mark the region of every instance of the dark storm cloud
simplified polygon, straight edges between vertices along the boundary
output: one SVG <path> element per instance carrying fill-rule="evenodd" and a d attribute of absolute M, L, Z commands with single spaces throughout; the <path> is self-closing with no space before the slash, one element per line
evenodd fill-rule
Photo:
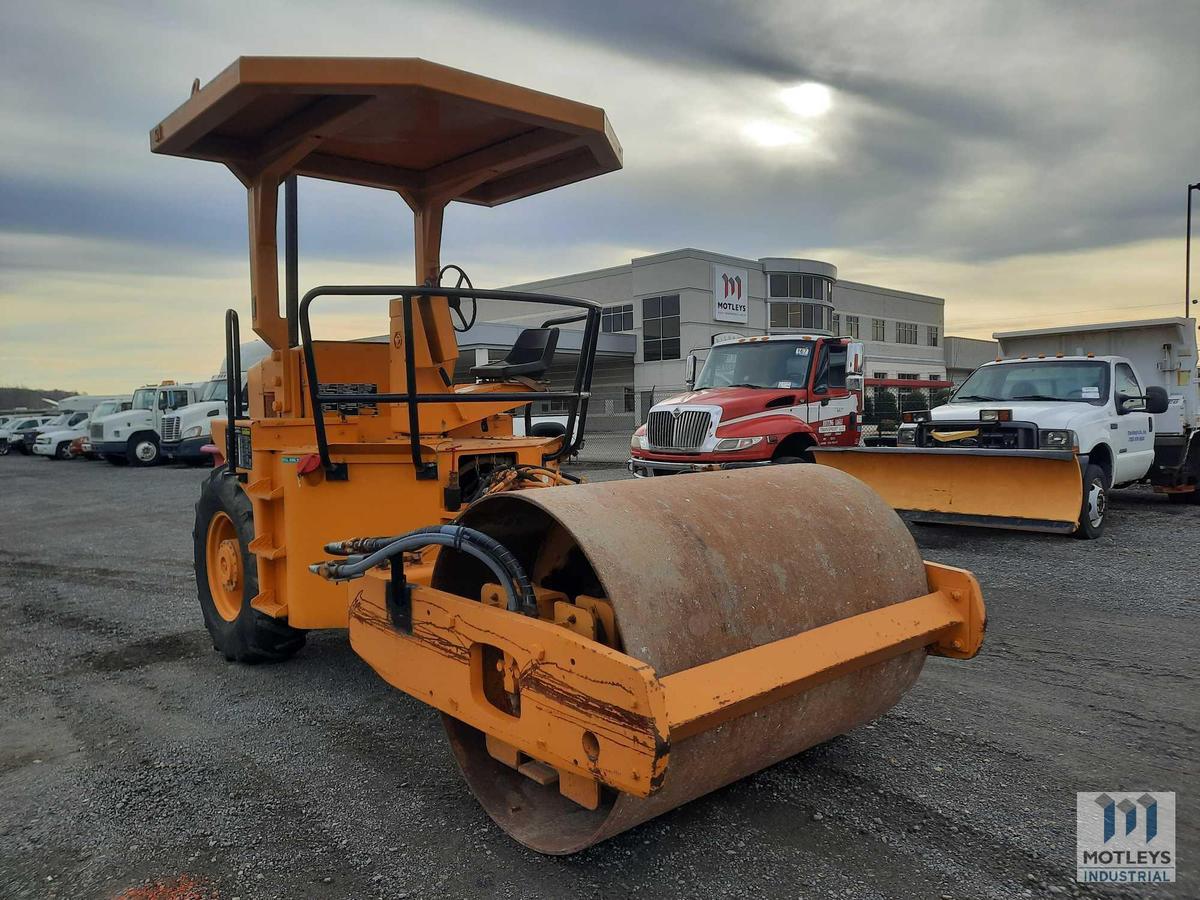
<path fill-rule="evenodd" d="M 886 115 L 868 116 L 839 148 L 839 171 L 793 178 L 791 194 L 821 209 L 832 192 L 829 243 L 845 240 L 899 250 L 981 259 L 1042 250 L 1069 250 L 1168 234 L 1178 226 L 1182 184 L 1200 176 L 1200 119 L 1195 112 L 1200 86 L 1200 5 L 1193 0 L 1131 4 L 1117 0 L 1080 4 L 1020 2 L 899 4 L 869 0 L 837 3 L 765 2 L 747 4 L 702 0 L 681 5 L 620 0 L 591 5 L 545 0 L 513 0 L 504 4 L 506 16 L 680 69 L 706 68 L 714 76 L 751 73 L 786 84 L 811 78 L 867 102 Z M 1008 196 L 987 198 L 994 214 L 990 221 L 937 228 L 924 221 L 929 206 L 991 167 L 1021 167 L 1031 176 Z M 744 171 L 742 185 L 752 195 L 779 198 L 775 185 L 755 171 Z M 715 173 L 694 173 L 693 183 L 706 183 Z M 688 205 L 695 192 L 683 190 L 676 201 Z"/>
<path fill-rule="evenodd" d="M 906 78 L 901 72 L 873 73 L 839 57 L 839 47 L 855 40 L 854 23 L 833 12 L 839 4 L 818 3 L 737 3 L 724 0 L 690 0 L 686 3 L 658 3 L 641 0 L 608 0 L 602 3 L 575 3 L 558 0 L 512 0 L 504 3 L 505 15 L 582 40 L 589 40 L 679 67 L 705 66 L 719 78 L 721 72 L 751 73 L 787 83 L 814 79 L 923 119 L 987 133 L 1001 133 L 1014 127 L 1011 111 L 990 99 L 962 91 L 956 83 L 926 86 Z M 872 4 L 862 15 L 891 15 L 888 4 Z M 923 47 L 913 41 L 910 51 L 920 54 Z M 488 9 L 490 3 L 465 3 Z"/>
<path fill-rule="evenodd" d="M 1182 184 L 1199 177 L 1195 107 L 1200 68 L 1194 42 L 1200 22 L 1200 3 L 1170 3 L 744 3 L 551 2 L 463 3 L 456 12 L 462 31 L 427 23 L 444 8 L 354 5 L 334 17 L 327 8 L 205 6 L 75 5 L 50 1 L 9 10 L 0 54 L 1 102 L 8 148 L 0 147 L 0 230 L 93 237 L 239 257 L 245 252 L 244 205 L 236 182 L 217 166 L 150 157 L 145 133 L 184 98 L 192 75 L 211 78 L 238 52 L 420 53 L 500 77 L 533 54 L 549 64 L 532 86 L 553 91 L 567 74 L 590 85 L 588 99 L 605 105 L 628 151 L 624 172 L 502 209 L 453 211 L 446 238 L 450 249 L 486 242 L 492 255 L 544 249 L 550 274 L 558 251 L 575 244 L 606 243 L 657 250 L 693 244 L 753 255 L 837 246 L 895 254 L 985 261 L 1030 252 L 1079 249 L 1177 233 Z M 719 107 L 733 134 L 770 91 L 811 78 L 834 88 L 836 105 L 825 123 L 830 158 L 812 162 L 729 141 L 673 159 L 671 143 L 706 139 L 688 120 Z M 408 228 L 394 197 L 324 185 L 305 187 L 301 233 L 306 252 L 363 259 L 391 259 L 408 253 Z M 643 115 L 662 96 L 673 97 L 662 129 Z M 741 84 L 758 95 L 730 96 L 721 89 Z M 402 25 L 410 45 L 383 39 Z M 632 87 L 620 78 L 628 68 L 644 80 Z M 691 93 L 677 102 L 670 89 L 681 82 Z M 369 32 L 340 24 L 360 20 L 375 23 Z"/>

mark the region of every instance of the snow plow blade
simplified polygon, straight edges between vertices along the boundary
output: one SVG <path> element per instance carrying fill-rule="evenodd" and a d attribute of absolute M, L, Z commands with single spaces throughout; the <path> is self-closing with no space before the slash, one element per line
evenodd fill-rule
<path fill-rule="evenodd" d="M 1077 528 L 1083 500 L 1082 474 L 1076 455 L 1065 451 L 890 448 L 814 448 L 815 461 L 848 473 L 869 485 L 897 511 L 914 513 L 919 521 L 1070 534 Z"/>

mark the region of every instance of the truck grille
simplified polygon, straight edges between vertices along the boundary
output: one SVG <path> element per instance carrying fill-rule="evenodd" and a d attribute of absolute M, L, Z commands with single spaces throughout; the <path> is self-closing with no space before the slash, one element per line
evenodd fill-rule
<path fill-rule="evenodd" d="M 162 421 L 162 440 L 165 442 L 175 442 L 180 440 L 180 420 L 179 416 L 165 416 Z"/>
<path fill-rule="evenodd" d="M 917 445 L 923 447 L 957 449 L 997 449 L 1010 450 L 1038 448 L 1038 437 L 1036 425 L 1023 422 L 987 423 L 975 421 L 953 422 L 923 422 L 919 427 Z M 932 436 L 936 432 L 944 434 L 957 431 L 967 432 L 968 436 L 954 440 L 938 440 Z"/>
<path fill-rule="evenodd" d="M 102 440 L 103 436 L 103 423 L 95 423 L 90 426 L 90 436 L 92 440 Z"/>
<path fill-rule="evenodd" d="M 676 450 L 694 450 L 700 447 L 706 436 L 711 423 L 711 413 L 703 410 L 680 410 L 678 417 L 671 411 L 653 411 L 649 414 L 647 433 L 651 447 L 655 449 Z"/>

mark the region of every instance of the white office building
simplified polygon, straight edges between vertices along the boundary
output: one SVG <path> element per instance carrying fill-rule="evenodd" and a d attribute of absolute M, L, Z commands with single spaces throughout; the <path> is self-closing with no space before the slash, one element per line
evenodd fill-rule
<path fill-rule="evenodd" d="M 622 265 L 516 285 L 512 289 L 586 298 L 603 304 L 602 337 L 593 387 L 597 393 L 624 390 L 624 400 L 608 400 L 593 413 L 642 417 L 647 402 L 683 385 L 683 360 L 691 353 L 704 354 L 718 335 L 733 333 L 748 336 L 787 330 L 829 330 L 865 341 L 868 378 L 945 379 L 946 369 L 942 346 L 944 299 L 841 279 L 835 265 L 817 260 L 769 257 L 753 260 L 688 248 L 633 259 Z M 460 338 L 460 346 L 476 350 L 471 363 L 502 355 L 488 333 L 502 325 L 506 331 L 539 324 L 547 310 L 523 305 L 481 305 L 480 323 Z M 575 359 L 560 340 L 560 361 L 554 368 L 572 369 Z"/>

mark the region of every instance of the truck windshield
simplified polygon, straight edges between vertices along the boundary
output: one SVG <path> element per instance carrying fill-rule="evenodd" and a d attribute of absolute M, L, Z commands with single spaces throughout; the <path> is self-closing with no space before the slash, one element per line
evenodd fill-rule
<path fill-rule="evenodd" d="M 735 386 L 790 389 L 806 387 L 814 346 L 813 341 L 758 341 L 721 344 L 713 347 L 701 373 L 695 384 L 695 389 Z"/>
<path fill-rule="evenodd" d="M 99 404 L 92 412 L 91 417 L 97 419 L 118 411 L 118 403 L 114 401 L 106 401 Z"/>
<path fill-rule="evenodd" d="M 152 410 L 154 407 L 154 403 L 156 391 L 151 388 L 140 389 L 135 391 L 133 396 L 132 409 L 137 410 Z"/>
<path fill-rule="evenodd" d="M 205 386 L 200 401 L 224 401 L 227 396 L 227 382 L 223 379 L 211 381 Z"/>
<path fill-rule="evenodd" d="M 1039 360 L 1026 362 L 1006 363 L 983 366 L 972 373 L 951 398 L 950 403 L 1001 401 L 1032 401 L 1085 402 L 1095 405 L 1103 405 L 1107 402 L 1109 389 L 1109 365 L 1099 361 Z"/>

